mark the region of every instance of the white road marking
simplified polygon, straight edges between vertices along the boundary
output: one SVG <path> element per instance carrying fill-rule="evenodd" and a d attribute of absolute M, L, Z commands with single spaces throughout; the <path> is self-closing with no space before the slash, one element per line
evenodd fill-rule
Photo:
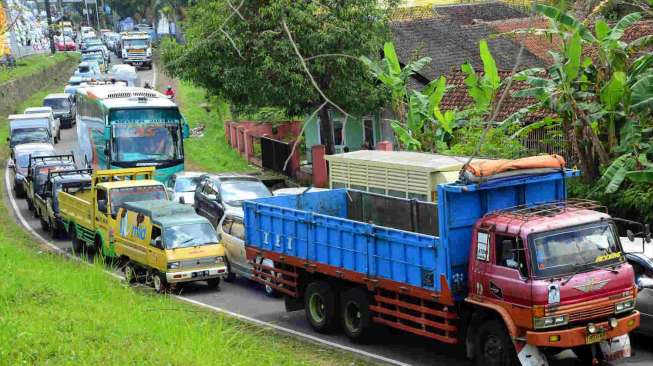
<path fill-rule="evenodd" d="M 185 297 L 177 295 L 172 295 L 175 299 L 201 307 L 236 318 L 240 320 L 278 331 L 282 332 L 330 347 L 360 355 L 364 357 L 389 364 L 400 366 L 410 366 L 410 364 L 337 343 L 322 339 L 313 335 L 305 333 L 269 322 L 263 321 L 204 303 Z M 58 247 L 53 243 L 42 236 L 32 228 L 22 214 L 10 189 L 11 185 L 8 163 L 5 172 L 5 187 L 12 207 L 20 222 L 28 232 L 37 238 L 47 246 L 57 252 L 75 260 L 80 261 L 85 264 L 91 266 L 92 264 Z M 124 279 L 124 277 L 114 272 L 105 269 L 104 272 L 115 278 Z"/>

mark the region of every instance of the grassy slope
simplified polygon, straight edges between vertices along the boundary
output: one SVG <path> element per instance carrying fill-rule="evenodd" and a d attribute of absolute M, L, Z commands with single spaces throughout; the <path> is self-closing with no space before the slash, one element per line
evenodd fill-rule
<path fill-rule="evenodd" d="M 134 290 L 106 274 L 102 265 L 89 266 L 37 250 L 34 238 L 28 235 L 11 219 L 5 219 L 11 215 L 4 198 L 0 203 L 0 234 L 0 266 L 4 274 L 0 286 L 0 365 L 31 364 L 75 365 L 113 364 L 164 365 L 284 365 L 308 364 L 334 365 L 367 363 L 347 354 L 320 347 L 253 326 L 146 291 Z M 40 103 L 41 98 L 50 91 L 42 91 L 15 109 L 18 110 Z M 8 154 L 6 145 L 1 145 L 0 156 L 4 162 Z M 7 128 L 0 128 L 0 139 L 5 140 Z M 0 194 L 5 197 L 6 186 L 0 184 Z M 5 116 L 0 116 L 0 126 L 6 122 Z"/>
<path fill-rule="evenodd" d="M 75 57 L 74 54 L 62 53 L 56 53 L 52 58 L 50 54 L 41 54 L 22 58 L 17 60 L 17 66 L 13 68 L 0 68 L 0 84 L 11 79 L 17 79 L 27 75 L 31 75 L 55 64 L 68 57 Z"/>
<path fill-rule="evenodd" d="M 226 106 L 222 105 L 218 108 L 213 108 L 209 113 L 199 106 L 205 102 L 205 93 L 203 89 L 195 87 L 191 84 L 182 82 L 178 85 L 177 98 L 182 112 L 192 127 L 196 127 L 200 123 L 205 125 L 204 136 L 200 138 L 192 138 L 185 141 L 185 148 L 188 170 L 200 170 L 212 172 L 255 171 L 255 168 L 248 166 L 246 160 L 230 147 L 225 140 L 223 121 L 227 112 Z"/>

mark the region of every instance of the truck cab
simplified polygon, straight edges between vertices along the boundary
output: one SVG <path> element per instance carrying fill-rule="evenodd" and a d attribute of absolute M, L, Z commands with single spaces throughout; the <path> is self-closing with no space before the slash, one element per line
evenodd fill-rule
<path fill-rule="evenodd" d="M 147 67 L 151 69 L 152 65 L 152 55 L 151 42 L 149 34 L 144 32 L 130 32 L 122 36 L 121 41 L 121 56 L 123 63 L 138 67 Z"/>
<path fill-rule="evenodd" d="M 578 356 L 591 355 L 591 346 L 611 339 L 614 349 L 610 350 L 611 357 L 626 356 L 627 348 L 627 340 L 620 336 L 636 328 L 639 323 L 639 315 L 635 310 L 636 289 L 634 285 L 632 268 L 625 260 L 616 227 L 609 215 L 600 211 L 598 205 L 585 201 L 566 201 L 555 203 L 511 208 L 494 212 L 483 217 L 474 226 L 468 268 L 469 303 L 489 305 L 510 316 L 512 320 L 514 336 L 525 339 L 529 345 L 545 348 L 573 347 Z"/>
<path fill-rule="evenodd" d="M 113 231 L 116 253 L 126 264 L 124 268 L 126 280 L 130 283 L 143 279 L 151 282 L 157 292 L 164 292 L 168 286 L 204 280 L 210 288 L 218 288 L 221 279 L 227 276 L 224 246 L 220 244 L 217 233 L 209 221 L 195 213 L 191 207 L 179 203 L 162 200 L 127 202 L 119 210 Z"/>

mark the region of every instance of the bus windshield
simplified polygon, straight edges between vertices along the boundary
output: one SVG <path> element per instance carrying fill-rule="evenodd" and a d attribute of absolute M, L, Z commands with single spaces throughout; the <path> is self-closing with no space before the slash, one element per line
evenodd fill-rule
<path fill-rule="evenodd" d="M 183 159 L 183 154 L 181 130 L 181 116 L 177 109 L 126 109 L 111 112 L 110 121 L 112 128 L 112 161 L 119 162 L 160 162 L 175 161 Z"/>

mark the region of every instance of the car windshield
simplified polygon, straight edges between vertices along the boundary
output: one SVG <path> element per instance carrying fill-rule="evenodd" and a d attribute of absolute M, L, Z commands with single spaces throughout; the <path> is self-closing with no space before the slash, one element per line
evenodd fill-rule
<path fill-rule="evenodd" d="M 111 206 L 111 211 L 113 215 L 116 215 L 119 208 L 126 202 L 136 202 L 152 200 L 163 200 L 167 199 L 165 188 L 161 185 L 155 185 L 151 186 L 124 187 L 112 189 L 110 194 Z"/>
<path fill-rule="evenodd" d="M 90 72 L 90 67 L 88 66 L 80 66 L 79 65 L 78 70 L 81 73 L 85 73 Z"/>
<path fill-rule="evenodd" d="M 52 108 L 54 110 L 59 110 L 68 109 L 70 106 L 69 100 L 66 98 L 62 98 L 60 99 L 45 99 L 43 103 L 45 105 L 43 106 L 48 106 Z"/>
<path fill-rule="evenodd" d="M 234 180 L 232 181 L 227 181 L 222 183 L 220 187 L 220 193 L 223 201 L 231 205 L 241 205 L 243 200 L 255 199 L 258 198 L 271 196 L 271 193 L 263 183 L 257 180 Z"/>
<path fill-rule="evenodd" d="M 623 260 L 615 230 L 612 224 L 607 222 L 599 223 L 536 234 L 531 239 L 531 250 L 533 254 L 533 265 L 536 276 L 541 277 L 546 277 L 564 275 L 595 266 L 609 265 Z"/>
<path fill-rule="evenodd" d="M 130 39 L 128 40 L 124 40 L 124 47 L 127 48 L 144 48 L 148 47 L 149 43 L 149 40 L 145 39 Z"/>
<path fill-rule="evenodd" d="M 49 132 L 47 128 L 26 128 L 12 131 L 12 133 L 10 141 L 12 146 L 22 144 L 35 142 L 36 143 L 46 143 L 50 142 L 50 137 Z"/>
<path fill-rule="evenodd" d="M 200 177 L 177 177 L 174 188 L 176 192 L 191 192 L 195 190 L 200 181 Z"/>
<path fill-rule="evenodd" d="M 183 158 L 182 138 L 180 129 L 181 117 L 177 109 L 156 109 L 130 109 L 113 111 L 110 116 L 110 122 L 113 126 L 112 160 L 119 162 L 156 162 L 175 161 Z"/>
<path fill-rule="evenodd" d="M 196 223 L 172 226 L 164 228 L 164 242 L 166 249 L 180 248 L 214 244 L 218 243 L 216 231 L 210 223 L 205 222 L 203 223 Z"/>
<path fill-rule="evenodd" d="M 34 150 L 36 151 L 23 152 L 19 154 L 17 154 L 16 158 L 18 167 L 23 168 L 27 168 L 29 164 L 29 162 L 30 156 L 34 157 L 43 156 L 47 156 L 55 154 L 54 150 Z"/>

